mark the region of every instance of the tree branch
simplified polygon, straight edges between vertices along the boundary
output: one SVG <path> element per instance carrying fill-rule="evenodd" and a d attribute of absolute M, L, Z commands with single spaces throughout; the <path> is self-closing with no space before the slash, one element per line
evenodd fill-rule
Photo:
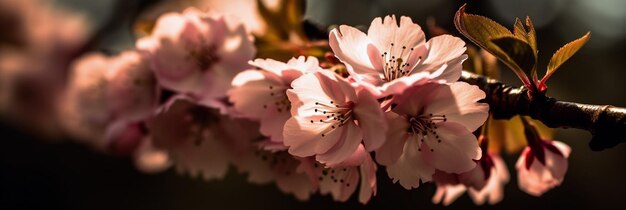
<path fill-rule="evenodd" d="M 560 101 L 550 97 L 535 97 L 531 100 L 527 94 L 527 89 L 523 87 L 513 87 L 493 79 L 483 76 L 465 71 L 464 70 L 460 80 L 477 86 L 487 94 L 485 102 L 488 103 L 495 119 L 508 119 L 516 115 L 520 115 L 529 116 L 542 122 L 546 125 L 553 128 L 574 128 L 587 130 L 591 132 L 593 136 L 589 144 L 590 148 L 595 151 L 598 151 L 616 146 L 617 144 L 626 142 L 626 108 L 612 106 L 610 105 L 592 105 Z"/>

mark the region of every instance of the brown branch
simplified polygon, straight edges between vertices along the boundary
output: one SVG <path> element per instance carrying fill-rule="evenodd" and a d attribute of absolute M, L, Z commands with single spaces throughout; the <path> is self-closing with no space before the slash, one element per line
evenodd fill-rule
<path fill-rule="evenodd" d="M 493 79 L 469 72 L 464 71 L 460 80 L 478 86 L 481 90 L 485 91 L 487 96 L 485 102 L 489 104 L 491 111 L 495 119 L 508 119 L 516 115 L 520 115 L 529 116 L 542 122 L 546 125 L 553 128 L 574 128 L 587 130 L 591 132 L 593 136 L 589 144 L 590 148 L 595 151 L 599 151 L 607 148 L 611 148 L 620 143 L 626 142 L 626 108 L 612 106 L 610 105 L 592 105 L 561 101 L 547 96 L 530 99 L 527 94 L 527 89 L 523 87 L 513 87 Z"/>

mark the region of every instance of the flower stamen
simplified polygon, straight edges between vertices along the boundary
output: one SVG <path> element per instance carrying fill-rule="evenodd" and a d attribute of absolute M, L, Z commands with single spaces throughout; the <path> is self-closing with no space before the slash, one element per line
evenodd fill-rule
<path fill-rule="evenodd" d="M 316 123 L 331 124 L 326 130 L 322 132 L 321 136 L 323 137 L 327 135 L 336 129 L 343 126 L 346 123 L 353 119 L 353 112 L 352 107 L 353 109 L 354 104 L 353 102 L 349 102 L 343 105 L 337 104 L 330 100 L 330 104 L 319 102 L 314 102 L 317 107 L 313 110 L 317 114 L 321 113 L 325 117 L 323 117 L 318 121 L 310 120 L 311 123 Z"/>
<path fill-rule="evenodd" d="M 420 141 L 418 144 L 418 151 L 421 151 L 421 142 L 432 139 L 438 143 L 442 142 L 437 132 L 437 122 L 446 122 L 448 118 L 444 115 L 433 115 L 431 112 L 430 114 L 417 116 L 416 117 L 412 116 L 408 118 L 409 123 L 410 127 L 409 126 L 408 132 L 412 134 L 417 136 Z M 433 147 L 429 151 L 434 152 Z"/>

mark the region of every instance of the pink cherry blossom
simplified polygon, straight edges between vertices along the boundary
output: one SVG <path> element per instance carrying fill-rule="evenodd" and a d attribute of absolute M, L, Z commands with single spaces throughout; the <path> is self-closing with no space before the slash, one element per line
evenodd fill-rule
<path fill-rule="evenodd" d="M 158 101 L 157 83 L 155 78 L 149 67 L 148 63 L 145 57 L 136 51 L 126 51 L 117 56 L 110 64 L 105 74 L 107 82 L 107 95 L 109 110 L 114 114 L 116 118 L 121 118 L 133 120 L 141 120 L 152 114 L 157 105 Z"/>
<path fill-rule="evenodd" d="M 200 12 L 195 8 L 186 9 L 182 14 L 176 13 L 167 13 L 159 18 L 151 35 L 141 39 L 137 42 L 137 48 L 147 53 L 151 59 L 151 65 L 160 84 L 165 88 L 184 94 L 188 94 L 204 105 L 215 107 L 220 107 L 228 89 L 231 85 L 231 81 L 238 73 L 250 67 L 246 62 L 254 57 L 256 51 L 253 43 L 252 36 L 242 23 L 231 18 L 214 14 Z"/>
<path fill-rule="evenodd" d="M 76 140 L 81 140 L 98 148 L 103 148 L 106 146 L 103 138 L 106 127 L 110 121 L 109 118 L 108 108 L 106 105 L 106 82 L 105 75 L 109 62 L 108 58 L 101 54 L 94 53 L 86 55 L 78 59 L 72 66 L 65 92 L 59 103 L 59 109 L 60 121 L 67 132 L 74 136 Z"/>
<path fill-rule="evenodd" d="M 261 125 L 260 132 L 264 135 L 270 137 L 273 142 L 283 142 L 283 128 L 285 123 L 291 116 L 290 112 L 291 104 L 287 98 L 286 91 L 291 88 L 291 82 L 305 73 L 317 71 L 321 70 L 318 61 L 315 57 L 310 57 L 306 60 L 304 56 L 301 57 L 292 59 L 286 63 L 281 62 L 270 59 L 257 59 L 250 62 L 250 65 L 257 67 L 259 70 L 247 70 L 238 74 L 233 80 L 233 88 L 228 92 L 230 100 L 234 105 L 235 112 L 240 113 L 241 116 L 255 120 L 260 120 Z"/>
<path fill-rule="evenodd" d="M 318 187 L 317 177 L 314 177 L 314 159 L 310 157 L 306 158 L 302 158 L 293 156 L 288 153 L 285 146 L 279 146 L 274 142 L 268 140 L 264 140 L 258 144 L 250 144 L 249 151 L 244 154 L 236 163 L 239 170 L 248 174 L 248 181 L 260 184 L 266 183 L 274 181 L 280 190 L 286 193 L 293 194 L 298 200 L 308 200 L 311 195 L 317 191 Z M 268 150 L 265 148 L 273 148 L 273 150 Z"/>
<path fill-rule="evenodd" d="M 59 117 L 65 129 L 80 140 L 85 140 L 97 148 L 125 148 L 123 153 L 127 154 L 132 151 L 142 137 L 137 131 L 137 124 L 151 115 L 156 106 L 158 98 L 156 82 L 152 73 L 144 62 L 143 57 L 135 51 L 128 51 L 114 57 L 108 57 L 97 53 L 85 55 L 74 63 L 70 74 L 69 82 L 63 97 L 59 103 Z M 123 142 L 116 142 L 119 138 Z M 115 145 L 124 147 L 110 147 Z"/>
<path fill-rule="evenodd" d="M 376 195 L 376 173 L 377 167 L 370 155 L 361 144 L 353 155 L 346 161 L 334 167 L 327 168 L 323 168 L 319 165 L 314 165 L 317 169 L 317 177 L 319 181 L 320 194 L 331 194 L 334 200 L 344 202 L 350 198 L 352 194 L 356 191 L 357 183 L 360 184 L 358 199 L 362 204 L 367 204 L 371 198 L 371 197 Z"/>
<path fill-rule="evenodd" d="M 233 162 L 233 158 L 241 155 L 242 150 L 239 138 L 245 138 L 249 141 L 259 128 L 252 122 L 241 120 L 236 120 L 221 114 L 215 109 L 199 106 L 186 99 L 179 97 L 174 97 L 173 102 L 159 114 L 147 121 L 147 127 L 154 145 L 158 149 L 165 150 L 172 159 L 173 163 L 179 172 L 202 177 L 207 180 L 222 178 L 227 171 L 229 164 Z"/>
<path fill-rule="evenodd" d="M 259 2 L 255 0 L 231 0 L 227 1 L 219 0 L 184 0 L 182 1 L 165 1 L 159 2 L 155 5 L 149 8 L 140 15 L 139 19 L 144 21 L 151 22 L 157 19 L 159 15 L 166 13 L 166 12 L 179 11 L 189 7 L 194 7 L 203 11 L 208 10 L 212 12 L 217 12 L 234 16 L 241 20 L 245 26 L 251 30 L 256 35 L 263 35 L 266 31 L 267 26 L 258 9 L 258 3 L 267 3 L 265 2 Z"/>
<path fill-rule="evenodd" d="M 537 145 L 527 146 L 522 153 L 516 164 L 516 168 L 518 173 L 518 184 L 521 190 L 526 192 L 534 196 L 539 196 L 551 189 L 561 184 L 563 180 L 568 167 L 568 163 L 567 159 L 571 151 L 570 147 L 563 143 L 558 141 L 547 141 L 539 140 Z"/>
<path fill-rule="evenodd" d="M 420 182 L 431 181 L 436 169 L 450 173 L 460 173 L 469 171 L 476 166 L 475 160 L 481 159 L 481 150 L 478 146 L 477 139 L 472 133 L 486 120 L 488 113 L 488 105 L 476 102 L 485 97 L 484 93 L 476 87 L 462 82 L 457 82 L 450 84 L 430 83 L 418 85 L 405 89 L 403 93 L 395 96 L 392 102 L 392 112 L 385 113 L 390 125 L 385 144 L 376 153 L 376 158 L 379 163 L 386 166 L 388 174 L 395 182 L 399 181 L 402 186 L 408 189 L 418 187 Z"/>
<path fill-rule="evenodd" d="M 490 170 L 490 174 L 486 181 L 486 185 L 481 188 L 469 188 L 468 192 L 475 204 L 480 205 L 484 204 L 485 201 L 492 205 L 498 203 L 503 199 L 504 191 L 504 185 L 509 182 L 509 173 L 507 168 L 503 160 L 498 155 L 494 154 L 489 154 L 488 156 L 492 161 L 494 166 Z"/>
<path fill-rule="evenodd" d="M 54 104 L 62 92 L 63 87 L 66 81 L 70 61 L 74 58 L 89 36 L 89 22 L 85 15 L 55 5 L 46 0 L 1 0 L 0 5 L 0 27 L 8 29 L 2 32 L 0 48 L 0 111 L 3 115 L 13 117 L 29 127 L 48 135 L 59 134 L 59 123 L 55 118 Z M 30 94 L 19 94 L 26 90 Z"/>
<path fill-rule="evenodd" d="M 342 25 L 330 32 L 329 43 L 337 58 L 347 64 L 349 73 L 377 96 L 382 96 L 399 92 L 416 81 L 426 78 L 454 82 L 458 80 L 461 74 L 462 62 L 468 57 L 462 53 L 465 53 L 465 44 L 461 39 L 448 35 L 443 35 L 435 37 L 426 42 L 424 34 L 420 26 L 416 24 L 408 17 L 402 16 L 399 25 L 394 15 L 383 18 L 379 17 L 373 20 L 366 34 L 353 27 Z"/>
<path fill-rule="evenodd" d="M 287 95 L 291 104 L 291 112 L 292 116 L 284 125 L 284 144 L 289 147 L 289 153 L 296 156 L 305 157 L 315 155 L 318 161 L 332 167 L 348 159 L 357 149 L 362 141 L 368 152 L 379 148 L 385 140 L 386 123 L 378 102 L 368 91 L 357 90 L 345 79 L 331 72 L 316 72 L 310 74 L 306 74 L 293 81 L 292 85 L 293 89 L 288 90 Z"/>
<path fill-rule="evenodd" d="M 480 136 L 481 142 L 482 155 L 481 159 L 477 161 L 476 167 L 469 171 L 457 174 L 444 172 L 437 170 L 433 177 L 434 180 L 437 185 L 437 190 L 432 200 L 435 204 L 441 203 L 445 206 L 449 205 L 460 196 L 467 191 L 476 205 L 483 205 L 487 199 L 490 204 L 494 204 L 502 200 L 503 196 L 504 185 L 509 182 L 509 175 L 506 166 L 502 160 L 498 155 L 487 151 L 488 145 L 488 139 L 484 136 Z"/>

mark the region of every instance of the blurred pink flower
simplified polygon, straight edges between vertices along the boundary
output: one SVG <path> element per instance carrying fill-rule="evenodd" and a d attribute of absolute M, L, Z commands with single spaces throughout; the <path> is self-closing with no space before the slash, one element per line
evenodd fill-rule
<path fill-rule="evenodd" d="M 130 120 L 141 120 L 152 114 L 158 103 L 158 98 L 157 83 L 153 74 L 145 57 L 136 51 L 127 51 L 117 55 L 107 68 L 105 75 L 107 82 L 107 103 L 109 107 L 109 111 L 113 114 L 115 118 L 122 118 Z"/>
<path fill-rule="evenodd" d="M 200 103 L 212 107 L 221 107 L 227 91 L 231 86 L 231 82 L 236 74 L 250 67 L 246 61 L 253 59 L 256 51 L 253 42 L 253 37 L 245 27 L 239 22 L 221 15 L 201 12 L 195 8 L 190 8 L 181 13 L 170 13 L 162 15 L 158 20 L 151 35 L 137 41 L 136 47 L 150 56 L 151 65 L 160 84 L 165 88 L 184 94 L 190 95 Z"/>
<path fill-rule="evenodd" d="M 561 184 L 563 180 L 568 167 L 568 163 L 567 159 L 571 151 L 570 147 L 563 143 L 558 141 L 546 141 L 537 139 L 536 144 L 529 144 L 529 146 L 525 148 L 517 162 L 516 167 L 518 174 L 518 184 L 521 190 L 526 192 L 534 196 L 540 196 L 547 191 Z"/>
<path fill-rule="evenodd" d="M 221 115 L 218 110 L 197 105 L 188 99 L 175 96 L 170 103 L 155 116 L 147 120 L 146 124 L 155 148 L 166 151 L 177 169 L 181 173 L 187 173 L 193 176 L 200 176 L 207 180 L 222 178 L 227 171 L 229 164 L 233 162 L 234 158 L 241 156 L 244 149 L 243 142 L 249 142 L 258 135 L 258 126 L 251 122 L 243 120 L 236 120 L 225 115 Z"/>
<path fill-rule="evenodd" d="M 68 83 L 63 95 L 59 102 L 59 119 L 67 131 L 78 139 L 86 141 L 97 148 L 108 149 L 115 140 L 140 141 L 142 136 L 129 137 L 125 134 L 136 134 L 136 124 L 150 116 L 156 107 L 158 98 L 156 82 L 143 57 L 137 51 L 128 51 L 114 57 L 108 57 L 102 54 L 94 53 L 86 55 L 76 61 L 72 66 Z M 118 142 L 115 144 L 132 145 L 138 145 L 138 143 L 124 143 Z M 126 148 L 124 153 L 131 152 L 132 148 Z"/>
<path fill-rule="evenodd" d="M 103 137 L 107 126 L 110 121 L 108 110 L 106 103 L 107 99 L 105 74 L 110 62 L 108 57 L 102 54 L 94 53 L 85 55 L 74 62 L 71 68 L 67 85 L 63 96 L 60 100 L 59 111 L 59 118 L 65 129 L 78 140 L 83 140 L 87 143 L 92 143 L 95 147 L 103 148 L 105 144 Z"/>
<path fill-rule="evenodd" d="M 68 65 L 85 42 L 90 30 L 88 21 L 83 15 L 71 10 L 66 10 L 56 6 L 49 1 L 35 0 L 24 1 L 18 0 L 2 0 L 0 4 L 0 27 L 6 28 L 0 36 L 0 115 L 1 115 L 42 134 L 52 138 L 59 137 L 61 127 L 55 117 L 55 103 L 62 91 L 68 70 Z"/>
<path fill-rule="evenodd" d="M 509 181 L 509 173 L 507 168 L 504 162 L 499 155 L 493 154 L 487 154 L 482 157 L 490 158 L 493 165 L 490 169 L 489 175 L 486 180 L 486 184 L 481 188 L 477 188 L 469 187 L 468 192 L 475 204 L 480 205 L 484 204 L 485 201 L 492 205 L 498 203 L 503 199 L 504 191 L 504 187 Z M 486 172 L 482 165 L 480 169 Z"/>
<path fill-rule="evenodd" d="M 487 199 L 490 205 L 496 204 L 502 200 L 504 192 L 504 186 L 509 180 L 509 174 L 505 164 L 499 156 L 494 154 L 483 153 L 481 160 L 479 160 L 475 168 L 465 173 L 455 174 L 438 171 L 433 175 L 434 182 L 437 184 L 437 190 L 431 201 L 436 204 L 441 203 L 445 206 L 449 205 L 453 202 L 467 190 L 470 197 L 476 205 L 483 205 Z"/>
<path fill-rule="evenodd" d="M 189 7 L 194 7 L 204 11 L 208 11 L 220 13 L 235 17 L 241 20 L 242 23 L 256 35 L 261 35 L 265 33 L 267 27 L 265 22 L 259 13 L 258 6 L 259 1 L 255 0 L 231 0 L 227 1 L 219 0 L 178 0 L 176 1 L 162 1 L 142 14 L 141 15 L 140 20 L 156 20 L 159 15 L 169 12 L 182 10 Z M 262 0 L 261 3 L 267 3 L 267 0 Z"/>
<path fill-rule="evenodd" d="M 457 184 L 453 185 L 448 184 L 446 185 L 437 185 L 436 191 L 432 198 L 432 202 L 435 204 L 439 204 L 440 203 L 445 206 L 447 206 L 451 204 L 467 190 L 467 187 L 461 184 Z"/>
<path fill-rule="evenodd" d="M 385 144 L 376 152 L 376 158 L 379 163 L 387 166 L 387 171 L 389 175 L 395 182 L 399 181 L 402 186 L 408 189 L 418 187 L 420 182 L 431 181 L 436 169 L 450 173 L 460 173 L 469 171 L 476 166 L 474 160 L 480 159 L 481 152 L 476 139 L 472 132 L 484 123 L 488 114 L 488 105 L 476 102 L 484 98 L 485 94 L 475 86 L 460 82 L 449 84 L 429 83 L 415 86 L 405 89 L 403 93 L 394 97 L 392 103 L 392 112 L 387 112 L 386 115 L 390 126 Z"/>
<path fill-rule="evenodd" d="M 270 59 L 257 59 L 250 62 L 250 65 L 257 67 L 259 70 L 247 70 L 238 74 L 233 80 L 233 88 L 228 93 L 230 100 L 234 105 L 235 114 L 244 117 L 255 120 L 260 120 L 261 125 L 260 132 L 264 135 L 270 137 L 273 142 L 283 142 L 283 128 L 285 123 L 291 116 L 290 112 L 291 104 L 287 98 L 286 91 L 291 88 L 291 82 L 302 75 L 302 74 L 321 70 L 318 60 L 314 57 L 309 57 L 306 61 L 304 56 L 297 58 L 293 58 L 286 63 L 281 62 Z"/>
<path fill-rule="evenodd" d="M 331 167 L 340 163 L 351 157 L 363 141 L 366 150 L 371 151 L 380 147 L 385 140 L 386 123 L 378 101 L 367 91 L 355 89 L 348 81 L 332 72 L 324 71 L 304 75 L 292 82 L 293 89 L 287 90 L 287 95 L 291 104 L 291 112 L 292 116 L 284 125 L 284 144 L 289 147 L 289 153 L 296 156 L 305 157 L 315 155 L 316 160 Z"/>
<path fill-rule="evenodd" d="M 342 25 L 330 32 L 329 43 L 336 56 L 347 65 L 350 75 L 360 82 L 377 97 L 398 93 L 414 83 L 422 79 L 429 79 L 444 80 L 448 82 L 454 82 L 458 80 L 461 74 L 462 62 L 468 57 L 462 53 L 465 53 L 465 44 L 461 39 L 448 35 L 443 35 L 435 37 L 426 42 L 424 34 L 419 25 L 413 23 L 409 17 L 401 16 L 399 26 L 395 16 L 387 16 L 383 19 L 379 17 L 373 20 L 366 34 L 353 27 Z"/>
<path fill-rule="evenodd" d="M 265 140 L 257 144 L 250 144 L 249 150 L 237 161 L 236 165 L 239 170 L 248 174 L 248 180 L 253 183 L 258 183 L 260 184 L 275 181 L 278 188 L 283 192 L 293 194 L 298 200 L 308 200 L 310 196 L 317 191 L 319 183 L 314 175 L 314 165 L 315 161 L 312 157 L 302 158 L 293 156 L 288 153 L 285 146 L 279 146 L 269 140 Z M 273 148 L 273 150 L 269 150 L 265 148 Z"/>

